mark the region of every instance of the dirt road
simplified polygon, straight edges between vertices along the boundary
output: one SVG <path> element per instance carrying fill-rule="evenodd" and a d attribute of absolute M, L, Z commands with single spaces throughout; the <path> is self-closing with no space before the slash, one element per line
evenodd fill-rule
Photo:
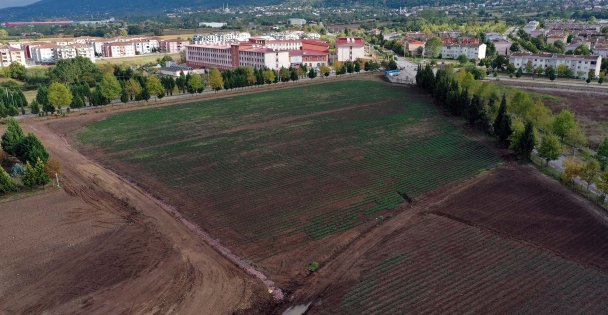
<path fill-rule="evenodd" d="M 0 205 L 2 215 L 13 220 L 3 220 L 0 262 L 9 267 L 0 272 L 0 313 L 15 314 L 31 312 L 47 312 L 51 314 L 80 313 L 96 314 L 138 313 L 220 314 L 238 312 L 249 313 L 272 299 L 263 283 L 245 272 L 216 251 L 171 214 L 166 206 L 112 172 L 105 169 L 78 152 L 66 140 L 65 135 L 89 120 L 100 119 L 101 113 L 56 120 L 29 119 L 22 122 L 25 128 L 35 132 L 49 150 L 52 157 L 62 163 L 61 190 Z M 17 238 L 21 241 L 10 243 Z"/>

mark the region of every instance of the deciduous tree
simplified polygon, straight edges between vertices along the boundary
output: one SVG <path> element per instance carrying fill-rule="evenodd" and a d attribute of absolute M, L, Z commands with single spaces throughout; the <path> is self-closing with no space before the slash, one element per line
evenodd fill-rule
<path fill-rule="evenodd" d="M 548 133 L 543 136 L 540 146 L 538 150 L 538 153 L 540 157 L 546 160 L 546 164 L 548 165 L 549 161 L 557 159 L 562 153 L 562 148 L 561 144 L 559 140 L 554 134 Z"/>
<path fill-rule="evenodd" d="M 222 89 L 224 85 L 224 81 L 220 72 L 217 68 L 214 68 L 210 71 L 209 76 L 209 83 L 211 87 L 213 90 L 218 91 Z"/>
<path fill-rule="evenodd" d="M 587 182 L 587 190 L 589 190 L 589 186 L 595 181 L 598 175 L 598 172 L 600 168 L 600 165 L 598 161 L 594 159 L 589 159 L 582 168 L 581 172 L 580 177 Z"/>
<path fill-rule="evenodd" d="M 113 74 L 109 73 L 104 75 L 99 87 L 101 94 L 107 99 L 111 101 L 119 97 L 122 89 L 120 83 Z"/>
<path fill-rule="evenodd" d="M 58 110 L 61 111 L 62 108 L 71 104 L 73 96 L 68 88 L 62 83 L 54 82 L 49 87 L 48 92 L 48 96 L 49 104 Z"/>

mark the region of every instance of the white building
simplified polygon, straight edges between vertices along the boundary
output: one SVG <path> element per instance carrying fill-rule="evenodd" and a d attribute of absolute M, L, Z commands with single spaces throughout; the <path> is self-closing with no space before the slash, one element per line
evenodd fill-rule
<path fill-rule="evenodd" d="M 145 40 L 141 40 L 133 41 L 134 48 L 136 54 L 149 54 L 154 52 L 158 52 L 160 49 L 160 45 L 158 40 L 154 39 L 149 39 Z"/>
<path fill-rule="evenodd" d="M 127 57 L 135 56 L 136 54 L 134 45 L 130 42 L 115 42 L 111 43 L 106 43 L 102 45 L 103 56 L 108 58 Z"/>
<path fill-rule="evenodd" d="M 26 64 L 24 51 L 10 46 L 0 46 L 0 67 L 8 66 L 12 63 L 15 62 L 25 66 Z"/>
<path fill-rule="evenodd" d="M 506 40 L 507 36 L 496 32 L 487 32 L 485 35 L 485 39 L 488 41 L 495 41 L 502 40 Z"/>
<path fill-rule="evenodd" d="M 469 59 L 484 59 L 486 56 L 486 51 L 487 47 L 486 44 L 474 44 L 457 43 L 453 44 L 447 44 L 443 46 L 442 51 L 442 58 L 451 59 L 457 59 L 459 56 L 464 55 Z"/>
<path fill-rule="evenodd" d="M 30 46 L 30 50 L 31 58 L 36 64 L 52 64 L 57 62 L 56 50 L 59 46 L 52 44 L 43 44 L 45 45 Z"/>
<path fill-rule="evenodd" d="M 202 27 L 219 28 L 221 28 L 227 25 L 227 23 L 219 22 L 199 22 L 199 26 Z"/>
<path fill-rule="evenodd" d="M 341 62 L 348 61 L 354 61 L 365 56 L 365 45 L 361 38 L 342 37 L 336 39 L 336 45 L 335 43 L 336 50 L 337 60 Z"/>
<path fill-rule="evenodd" d="M 291 18 L 287 20 L 290 25 L 298 26 L 301 26 L 306 25 L 307 21 L 305 19 L 295 18 Z"/>
<path fill-rule="evenodd" d="M 64 46 L 52 44 L 45 44 L 43 45 L 32 45 L 30 48 L 31 59 L 37 64 L 53 64 L 60 60 L 69 59 L 80 56 L 89 59 L 94 63 L 96 59 L 93 46 L 85 44 L 75 44 L 67 46 Z"/>
<path fill-rule="evenodd" d="M 527 25 L 523 27 L 524 32 L 525 32 L 528 34 L 532 33 L 534 31 L 539 27 L 540 23 L 537 21 L 529 21 Z"/>
<path fill-rule="evenodd" d="M 589 71 L 593 72 L 595 77 L 599 76 L 602 60 L 601 56 L 566 55 L 545 53 L 541 54 L 517 53 L 513 53 L 510 57 L 509 61 L 517 68 L 519 68 L 526 72 L 526 67 L 529 61 L 534 68 L 546 68 L 550 66 L 557 70 L 557 67 L 562 64 L 571 69 L 576 77 L 586 78 Z"/>
<path fill-rule="evenodd" d="M 194 44 L 216 44 L 236 42 L 248 41 L 251 36 L 251 34 L 247 32 L 233 32 L 229 33 L 224 33 L 204 34 L 194 35 L 192 39 Z"/>

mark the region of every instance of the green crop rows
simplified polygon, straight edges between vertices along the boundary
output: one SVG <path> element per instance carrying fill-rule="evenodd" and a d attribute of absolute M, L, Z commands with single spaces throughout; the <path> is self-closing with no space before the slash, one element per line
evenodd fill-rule
<path fill-rule="evenodd" d="M 347 81 L 160 108 L 148 109 L 119 114 L 93 124 L 77 135 L 81 142 L 104 153 L 109 160 L 119 160 L 188 196 L 186 204 L 191 205 L 186 214 L 215 236 L 224 236 L 227 231 L 232 232 L 221 240 L 230 245 L 294 236 L 302 242 L 321 239 L 376 219 L 386 211 L 391 211 L 404 201 L 404 197 L 414 199 L 443 185 L 478 173 L 497 164 L 500 159 L 486 147 L 466 137 L 459 128 L 454 126 L 426 99 L 406 89 L 371 81 Z M 272 255 L 279 249 L 269 245 L 259 259 Z"/>

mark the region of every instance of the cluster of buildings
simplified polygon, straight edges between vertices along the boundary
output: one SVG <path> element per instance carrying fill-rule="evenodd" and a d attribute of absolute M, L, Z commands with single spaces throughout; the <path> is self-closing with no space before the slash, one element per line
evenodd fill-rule
<path fill-rule="evenodd" d="M 251 37 L 246 41 L 226 43 L 194 44 L 186 46 L 186 58 L 188 66 L 195 68 L 204 68 L 233 69 L 240 66 L 251 66 L 257 68 L 267 68 L 277 70 L 281 68 L 304 65 L 308 67 L 317 68 L 328 65 L 330 54 L 330 45 L 324 41 L 307 39 L 283 40 L 269 39 L 265 37 Z M 336 57 L 338 61 L 354 61 L 365 56 L 365 45 L 361 38 L 345 37 L 336 39 Z"/>
<path fill-rule="evenodd" d="M 24 65 L 31 64 L 54 64 L 60 60 L 73 58 L 80 56 L 95 62 L 97 57 L 115 58 L 120 57 L 127 57 L 158 52 L 165 53 L 177 53 L 185 50 L 186 45 L 190 44 L 190 40 L 174 39 L 161 39 L 153 37 L 122 37 L 110 39 L 81 37 L 77 38 L 43 42 L 41 41 L 27 42 L 12 42 L 2 48 L 2 53 L 3 59 L 7 62 L 17 62 Z M 0 62 L 0 67 L 4 64 Z M 7 55 L 6 59 L 3 55 Z"/>
<path fill-rule="evenodd" d="M 569 20 L 550 20 L 545 22 L 544 27 L 540 28 L 541 24 L 537 21 L 531 21 L 522 29 L 532 37 L 543 37 L 547 44 L 554 44 L 559 41 L 564 45 L 565 51 L 573 51 L 582 45 L 585 45 L 590 48 L 594 55 L 598 55 L 604 57 L 608 57 L 608 37 L 600 31 L 608 26 L 606 22 L 591 23 Z"/>
<path fill-rule="evenodd" d="M 443 45 L 441 53 L 442 58 L 455 59 L 464 54 L 469 59 L 473 59 L 477 60 L 481 59 L 485 59 L 486 55 L 487 45 L 480 42 L 479 38 L 465 35 L 458 31 L 440 32 L 438 36 L 441 40 Z M 436 36 L 420 32 L 407 32 L 403 38 L 404 48 L 405 52 L 415 56 L 419 56 L 423 54 L 426 43 L 429 39 Z"/>

